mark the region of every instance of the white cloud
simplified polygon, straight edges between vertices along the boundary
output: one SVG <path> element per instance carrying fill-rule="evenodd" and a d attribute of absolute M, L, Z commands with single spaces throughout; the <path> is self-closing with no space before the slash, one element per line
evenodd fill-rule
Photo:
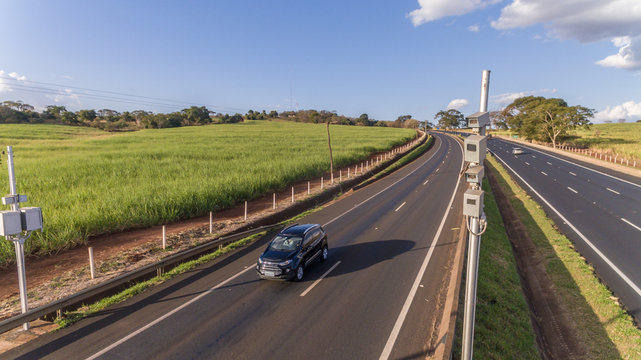
<path fill-rule="evenodd" d="M 539 89 L 541 90 L 520 91 L 522 92 L 505 93 L 491 96 L 491 101 L 496 104 L 500 106 L 504 106 L 508 105 L 517 99 L 522 97 L 534 95 L 541 95 L 549 93 L 553 94 L 557 92 L 557 89 Z"/>
<path fill-rule="evenodd" d="M 491 26 L 498 30 L 507 30 L 527 27 L 540 24 L 549 30 L 549 37 L 561 39 L 575 39 L 583 43 L 611 40 L 620 51 L 597 62 L 601 66 L 612 67 L 632 70 L 641 69 L 641 5 L 639 0 L 567 0 L 563 1 L 541 0 L 514 0 L 502 9 L 498 19 L 491 22 Z M 496 3 L 502 0 L 417 0 L 420 7 L 408 15 L 415 26 L 449 16 L 457 16 L 466 14 Z"/>
<path fill-rule="evenodd" d="M 504 30 L 527 27 L 537 24 L 542 24 L 549 30 L 552 37 L 563 39 L 575 39 L 584 43 L 611 40 L 619 50 L 618 54 L 611 55 L 597 62 L 598 65 L 627 69 L 641 69 L 641 6 L 638 0 L 616 0 L 610 1 L 592 0 L 559 1 L 539 0 L 514 0 L 511 4 L 503 8 L 499 19 L 490 24 L 498 30 Z"/>
<path fill-rule="evenodd" d="M 469 105 L 469 101 L 466 99 L 455 99 L 451 101 L 450 101 L 448 105 L 447 104 L 447 109 L 454 109 L 459 110 Z"/>
<path fill-rule="evenodd" d="M 467 29 L 472 32 L 479 32 L 480 30 L 480 26 L 477 24 L 473 24 L 475 25 L 468 26 Z"/>
<path fill-rule="evenodd" d="M 608 120 L 617 121 L 615 120 L 623 119 L 635 121 L 641 119 L 641 102 L 636 103 L 633 101 L 627 101 L 625 103 L 611 107 L 609 106 L 605 109 L 596 113 L 594 117 L 595 122 L 602 122 Z"/>
<path fill-rule="evenodd" d="M 15 72 L 6 73 L 4 70 L 0 70 L 0 92 L 12 92 L 13 90 L 11 86 L 12 83 L 15 83 L 15 81 L 24 81 L 27 79 L 25 75 L 20 75 Z"/>
<path fill-rule="evenodd" d="M 611 55 L 603 59 L 596 62 L 599 65 L 606 67 L 613 67 L 625 69 L 641 69 L 641 35 L 633 38 L 627 36 L 614 38 L 612 41 L 615 46 L 620 48 L 617 54 Z"/>
<path fill-rule="evenodd" d="M 502 1 L 503 0 L 418 0 L 419 9 L 414 10 L 407 15 L 411 19 L 414 26 L 418 26 L 424 23 L 440 19 L 445 17 L 463 15 L 495 3 Z"/>

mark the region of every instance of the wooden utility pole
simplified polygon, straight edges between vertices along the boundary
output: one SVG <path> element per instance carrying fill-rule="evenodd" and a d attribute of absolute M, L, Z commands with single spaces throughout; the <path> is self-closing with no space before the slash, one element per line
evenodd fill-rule
<path fill-rule="evenodd" d="M 327 129 L 328 145 L 329 149 L 330 161 L 330 171 L 332 175 L 333 173 L 333 160 L 331 144 L 329 126 L 330 125 L 329 121 L 326 123 Z"/>

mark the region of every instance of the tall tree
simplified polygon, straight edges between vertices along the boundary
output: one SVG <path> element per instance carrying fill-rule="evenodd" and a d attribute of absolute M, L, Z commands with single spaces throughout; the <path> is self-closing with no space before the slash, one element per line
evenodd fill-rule
<path fill-rule="evenodd" d="M 517 99 L 504 110 L 509 126 L 528 139 L 550 142 L 555 148 L 559 139 L 567 134 L 568 131 L 577 127 L 582 127 L 589 128 L 590 120 L 594 114 L 594 110 L 581 106 L 570 106 L 562 99 L 529 96 Z"/>
<path fill-rule="evenodd" d="M 451 109 L 447 110 L 442 110 L 437 113 L 434 118 L 436 120 L 439 127 L 450 128 L 456 128 L 460 126 L 464 126 L 465 122 L 465 118 L 462 113 L 455 109 Z"/>

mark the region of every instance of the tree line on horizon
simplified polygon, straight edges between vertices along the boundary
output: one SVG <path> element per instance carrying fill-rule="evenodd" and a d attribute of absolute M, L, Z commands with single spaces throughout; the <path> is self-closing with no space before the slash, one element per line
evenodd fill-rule
<path fill-rule="evenodd" d="M 401 115 L 394 121 L 384 121 L 372 119 L 365 113 L 356 118 L 340 115 L 336 111 L 318 110 L 285 111 L 278 113 L 275 109 L 269 112 L 249 110 L 245 115 L 237 113 L 232 115 L 219 113 L 210 110 L 203 106 L 192 106 L 176 112 L 166 113 L 158 113 L 142 110 L 120 112 L 112 109 L 86 109 L 75 111 L 68 110 L 65 106 L 55 105 L 47 105 L 42 112 L 36 111 L 34 106 L 20 101 L 3 101 L 0 105 L 0 123 L 20 123 L 53 124 L 96 127 L 108 131 L 127 131 L 200 125 L 238 123 L 247 120 L 269 120 L 278 119 L 297 122 L 312 123 L 327 123 L 344 125 L 418 128 L 420 123 L 409 115 Z"/>

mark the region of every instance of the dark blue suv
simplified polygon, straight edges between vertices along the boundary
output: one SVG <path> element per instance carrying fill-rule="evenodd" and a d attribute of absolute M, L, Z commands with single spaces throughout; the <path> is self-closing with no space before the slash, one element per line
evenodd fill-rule
<path fill-rule="evenodd" d="M 258 260 L 256 269 L 259 276 L 264 279 L 276 279 L 300 281 L 303 277 L 305 268 L 318 258 L 322 261 L 326 261 L 328 257 L 327 235 L 322 227 L 318 224 L 295 224 L 284 229 L 271 240 L 267 248 L 260 256 Z"/>

